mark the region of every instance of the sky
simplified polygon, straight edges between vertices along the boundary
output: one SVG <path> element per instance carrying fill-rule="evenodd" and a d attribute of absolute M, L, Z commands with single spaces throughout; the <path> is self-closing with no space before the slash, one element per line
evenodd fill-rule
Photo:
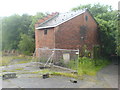
<path fill-rule="evenodd" d="M 0 11 L 0 17 L 14 15 L 12 14 L 17 14 L 21 15 L 25 13 L 25 14 L 34 15 L 38 12 L 44 12 L 42 13 L 49 12 L 47 13 L 56 12 L 67 12 L 71 10 L 71 9 L 80 5 L 91 4 L 95 4 L 99 2 L 100 4 L 107 5 L 111 5 L 113 9 L 118 9 L 118 1 L 120 0 L 1 0 Z"/>

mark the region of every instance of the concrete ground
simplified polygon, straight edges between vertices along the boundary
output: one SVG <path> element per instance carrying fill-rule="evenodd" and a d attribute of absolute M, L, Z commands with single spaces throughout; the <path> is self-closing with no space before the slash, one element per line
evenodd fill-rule
<path fill-rule="evenodd" d="M 100 71 L 98 72 L 96 76 L 89 76 L 85 75 L 83 80 L 76 80 L 79 82 L 75 83 L 70 82 L 70 79 L 72 78 L 60 76 L 51 76 L 50 78 L 44 79 L 41 77 L 40 78 L 40 74 L 17 74 L 18 77 L 17 78 L 2 80 L 2 88 L 118 88 L 118 65 L 116 65 L 113 63 L 109 65 Z M 34 71 L 41 70 L 38 67 L 37 63 L 32 63 L 32 62 L 30 63 L 22 64 L 7 66 L 9 67 L 0 67 L 4 70 L 12 70 L 16 68 L 17 71 L 17 68 L 24 68 L 24 71 Z"/>

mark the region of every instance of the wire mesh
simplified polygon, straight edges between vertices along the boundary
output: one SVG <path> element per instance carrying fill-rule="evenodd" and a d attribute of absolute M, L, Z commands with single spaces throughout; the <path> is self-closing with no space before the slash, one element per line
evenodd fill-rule
<path fill-rule="evenodd" d="M 70 69 L 77 70 L 78 64 L 77 66 L 78 62 L 79 50 L 75 50 L 71 49 L 73 50 L 69 49 L 49 49 L 43 48 L 39 48 L 37 49 L 36 50 L 36 55 L 38 58 L 38 62 L 44 63 L 44 66 L 49 65 L 56 65 L 62 67 L 69 68 Z"/>

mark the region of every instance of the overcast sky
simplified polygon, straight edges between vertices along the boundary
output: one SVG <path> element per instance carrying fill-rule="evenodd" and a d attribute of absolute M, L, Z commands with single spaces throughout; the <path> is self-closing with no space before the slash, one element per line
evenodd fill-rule
<path fill-rule="evenodd" d="M 118 1 L 120 0 L 1 0 L 0 11 L 0 16 L 9 16 L 13 14 L 18 14 L 23 15 L 21 14 L 26 13 L 32 15 L 36 14 L 36 12 L 50 12 L 48 13 L 55 12 L 66 12 L 72 10 L 70 9 L 78 6 L 81 4 L 83 5 L 86 4 L 94 4 L 99 2 L 100 3 L 106 5 L 110 5 L 114 8 L 112 9 L 118 9 Z"/>

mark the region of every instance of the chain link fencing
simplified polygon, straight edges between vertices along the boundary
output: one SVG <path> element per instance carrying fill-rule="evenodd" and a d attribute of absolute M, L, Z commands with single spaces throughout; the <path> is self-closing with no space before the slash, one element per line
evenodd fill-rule
<path fill-rule="evenodd" d="M 78 66 L 78 60 L 79 54 L 79 50 L 75 50 L 71 49 L 73 50 L 69 49 L 49 49 L 43 48 L 40 48 L 36 49 L 35 53 L 38 59 L 37 58 L 37 62 L 43 63 L 44 65 L 44 67 L 48 65 L 51 66 L 49 65 L 54 65 L 70 69 L 75 70 L 77 70 Z"/>

